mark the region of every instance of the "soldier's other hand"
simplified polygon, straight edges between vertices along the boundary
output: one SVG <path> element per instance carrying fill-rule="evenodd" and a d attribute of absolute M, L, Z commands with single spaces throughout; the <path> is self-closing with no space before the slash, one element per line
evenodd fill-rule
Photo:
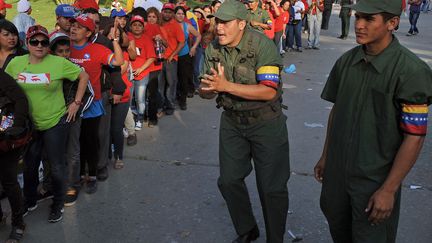
<path fill-rule="evenodd" d="M 370 213 L 368 219 L 371 223 L 373 225 L 379 224 L 388 218 L 389 218 L 392 212 L 394 205 L 394 200 L 395 194 L 392 192 L 384 190 L 381 188 L 375 192 L 369 200 L 367 208 L 365 210 L 366 213 Z"/>
<path fill-rule="evenodd" d="M 321 183 L 322 183 L 324 170 L 325 166 L 325 161 L 322 157 L 317 163 L 314 168 L 314 176 L 317 181 Z"/>
<path fill-rule="evenodd" d="M 227 86 L 230 84 L 225 77 L 224 72 L 224 68 L 219 62 L 217 66 L 217 72 L 215 69 L 211 68 L 210 73 L 211 71 L 211 75 L 206 74 L 201 81 L 203 83 L 207 85 L 207 87 L 203 87 L 201 90 L 206 91 L 227 92 Z"/>

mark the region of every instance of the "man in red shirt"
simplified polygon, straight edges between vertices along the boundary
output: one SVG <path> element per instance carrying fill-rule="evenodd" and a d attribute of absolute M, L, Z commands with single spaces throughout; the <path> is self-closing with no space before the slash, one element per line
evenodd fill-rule
<path fill-rule="evenodd" d="M 288 0 L 284 0 L 280 2 L 280 6 L 278 6 L 279 14 L 275 19 L 274 29 L 275 33 L 274 41 L 278 49 L 281 54 L 283 53 L 282 46 L 282 40 L 286 40 L 285 32 L 287 23 L 288 25 L 289 19 L 289 15 L 290 1 Z M 276 12 L 274 15 L 276 16 Z"/>
<path fill-rule="evenodd" d="M 324 1 L 322 0 L 308 0 L 309 8 L 307 17 L 308 27 L 309 25 L 308 40 L 308 45 L 306 49 L 314 49 L 318 50 L 320 45 L 319 41 L 320 33 L 322 22 L 322 13 L 324 10 Z"/>
<path fill-rule="evenodd" d="M 70 60 L 84 68 L 89 75 L 91 84 L 95 94 L 93 102 L 84 114 L 81 126 L 81 176 L 85 177 L 85 169 L 87 165 L 89 178 L 86 182 L 86 193 L 93 193 L 97 190 L 96 177 L 97 171 L 99 139 L 98 133 L 99 121 L 104 112 L 101 96 L 101 87 L 100 78 L 103 65 L 120 66 L 123 64 L 123 59 L 122 50 L 116 38 L 113 40 L 114 52 L 99 44 L 89 42 L 89 39 L 94 33 L 96 26 L 94 21 L 86 15 L 83 14 L 71 20 L 72 24 L 70 33 L 71 45 L 71 49 Z"/>
<path fill-rule="evenodd" d="M 163 5 L 162 12 L 162 28 L 167 32 L 167 38 L 168 46 L 165 52 L 165 60 L 163 63 L 161 74 L 159 81 L 159 89 L 160 93 L 164 99 L 164 111 L 166 115 L 172 115 L 174 111 L 174 106 L 176 99 L 176 89 L 178 81 L 177 72 L 177 61 L 178 53 L 183 47 L 185 43 L 184 34 L 182 28 L 178 22 L 174 18 L 174 11 L 175 5 L 171 3 L 167 3 Z"/>

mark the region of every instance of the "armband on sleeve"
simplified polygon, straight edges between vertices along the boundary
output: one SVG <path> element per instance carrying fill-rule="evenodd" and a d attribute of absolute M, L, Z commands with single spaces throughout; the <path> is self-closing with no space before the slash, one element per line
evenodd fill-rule
<path fill-rule="evenodd" d="M 279 67 L 275 66 L 263 66 L 259 68 L 258 67 L 256 79 L 258 83 L 261 84 L 277 89 L 278 86 L 280 81 L 280 76 Z"/>
<path fill-rule="evenodd" d="M 427 131 L 428 111 L 428 106 L 425 104 L 418 105 L 408 104 L 402 104 L 402 108 L 401 117 L 400 127 L 402 131 L 408 134 L 421 136 L 425 136 Z"/>

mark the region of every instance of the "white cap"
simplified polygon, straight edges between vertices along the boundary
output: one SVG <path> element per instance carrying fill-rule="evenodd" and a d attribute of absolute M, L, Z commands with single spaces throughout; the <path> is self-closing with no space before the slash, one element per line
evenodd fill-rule
<path fill-rule="evenodd" d="M 21 13 L 27 12 L 31 7 L 30 2 L 27 0 L 20 0 L 17 5 L 17 11 Z"/>

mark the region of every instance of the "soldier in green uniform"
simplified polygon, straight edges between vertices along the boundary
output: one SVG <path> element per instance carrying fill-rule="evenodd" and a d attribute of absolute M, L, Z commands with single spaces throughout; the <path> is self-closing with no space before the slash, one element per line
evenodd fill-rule
<path fill-rule="evenodd" d="M 341 8 L 339 16 L 341 19 L 341 35 L 337 38 L 342 39 L 347 39 L 349 33 L 350 23 L 351 13 L 352 15 L 351 5 L 353 1 L 351 0 L 341 0 Z"/>
<path fill-rule="evenodd" d="M 427 126 L 428 107 L 432 102 L 432 72 L 430 67 L 409 50 L 401 45 L 392 32 L 399 25 L 401 10 L 401 0 L 362 0 L 352 7 L 356 12 L 355 30 L 356 40 L 360 45 L 352 49 L 339 58 L 333 68 L 321 96 L 334 104 L 329 116 L 327 135 L 322 155 L 314 169 L 316 179 L 322 183 L 321 208 L 328 221 L 332 237 L 335 242 L 390 243 L 395 241 L 398 223 L 402 181 L 415 163 L 423 144 Z"/>
<path fill-rule="evenodd" d="M 259 8 L 259 0 L 245 0 L 248 4 L 247 21 L 248 19 L 249 24 L 252 28 L 261 32 L 271 29 L 271 25 L 273 24 L 266 10 Z"/>
<path fill-rule="evenodd" d="M 282 67 L 282 61 L 274 43 L 263 34 L 247 28 L 247 12 L 244 6 L 239 1 L 226 0 L 214 15 L 216 22 L 216 30 L 217 38 L 206 48 L 201 78 L 202 86 L 200 90 L 200 96 L 209 98 L 217 94 L 217 106 L 223 108 L 220 124 L 219 146 L 220 174 L 218 181 L 218 186 L 226 202 L 238 237 L 232 242 L 251 242 L 259 236 L 259 232 L 244 179 L 249 175 L 254 167 L 257 185 L 263 211 L 266 230 L 267 242 L 276 243 L 282 243 L 285 230 L 288 207 L 288 196 L 287 183 L 290 175 L 289 148 L 286 122 L 286 118 L 281 109 L 281 88 L 280 71 Z"/>

